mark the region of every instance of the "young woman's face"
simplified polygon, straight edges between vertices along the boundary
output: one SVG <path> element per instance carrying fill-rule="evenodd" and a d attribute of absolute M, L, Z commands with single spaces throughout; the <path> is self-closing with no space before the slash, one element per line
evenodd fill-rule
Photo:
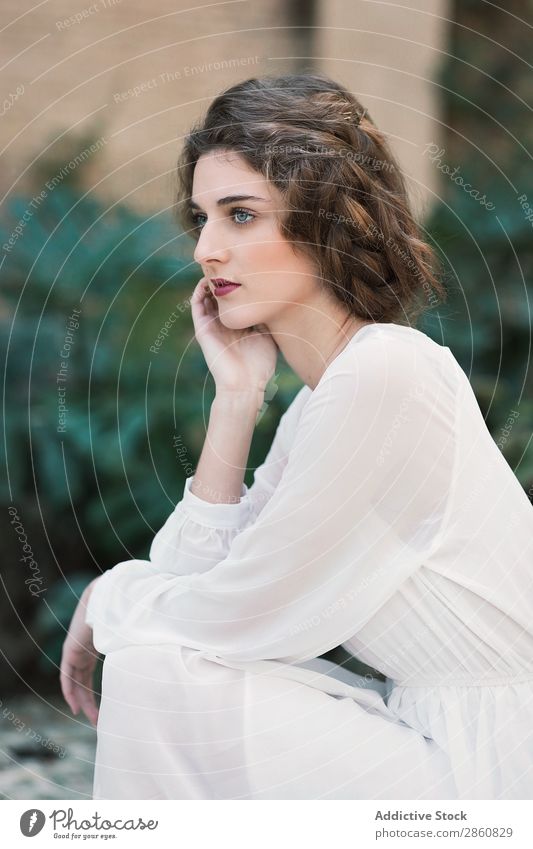
<path fill-rule="evenodd" d="M 214 151 L 200 157 L 194 171 L 192 198 L 193 213 L 201 232 L 194 253 L 194 260 L 200 264 L 213 292 L 216 288 L 211 279 L 221 278 L 241 284 L 227 294 L 217 298 L 220 319 L 227 328 L 242 329 L 263 323 L 273 329 L 281 323 L 275 319 L 305 304 L 312 305 L 320 292 L 314 262 L 296 253 L 291 244 L 281 234 L 276 216 L 283 210 L 282 194 L 259 173 L 251 169 L 237 153 L 229 151 Z"/>

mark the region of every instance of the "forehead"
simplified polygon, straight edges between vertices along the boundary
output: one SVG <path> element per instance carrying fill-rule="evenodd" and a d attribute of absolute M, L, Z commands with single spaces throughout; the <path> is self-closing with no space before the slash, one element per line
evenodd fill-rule
<path fill-rule="evenodd" d="M 272 199 L 275 191 L 274 187 L 258 172 L 252 169 L 238 153 L 231 151 L 212 151 L 201 156 L 194 169 L 192 193 L 193 200 L 201 204 L 215 203 L 218 198 L 226 195 L 241 194 L 252 195 Z"/>

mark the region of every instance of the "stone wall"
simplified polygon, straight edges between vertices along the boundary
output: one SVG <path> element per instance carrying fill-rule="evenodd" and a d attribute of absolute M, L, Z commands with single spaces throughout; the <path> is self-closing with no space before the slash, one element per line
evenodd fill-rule
<path fill-rule="evenodd" d="M 96 137 L 103 137 L 102 154 L 94 158 L 93 181 L 99 183 L 98 191 L 108 198 L 126 197 L 137 206 L 154 209 L 169 203 L 172 195 L 172 175 L 181 136 L 218 91 L 242 78 L 292 67 L 291 60 L 273 61 L 269 58 L 278 53 L 284 57 L 291 55 L 291 30 L 284 28 L 286 3 L 282 0 L 195 4 L 188 0 L 155 0 L 150 5 L 140 0 L 95 0 L 91 3 L 56 0 L 35 6 L 27 0 L 3 0 L 3 20 L 13 22 L 3 33 L 4 55 L 9 63 L 2 73 L 3 90 L 16 96 L 17 88 L 25 87 L 0 123 L 1 147 L 7 147 L 0 179 L 3 194 L 25 179 L 27 166 L 44 152 L 50 143 L 67 130 L 80 134 L 92 128 Z"/>
<path fill-rule="evenodd" d="M 446 48 L 448 0 L 411 0 L 408 4 L 400 2 L 368 2 L 360 0 L 329 0 L 319 4 L 318 37 L 315 63 L 320 69 L 342 82 L 360 98 L 376 124 L 386 132 L 390 143 L 408 177 L 410 195 L 415 208 L 421 216 L 425 213 L 437 188 L 438 174 L 423 150 L 428 143 L 438 143 L 442 133 L 439 117 L 439 90 L 432 80 Z"/>
<path fill-rule="evenodd" d="M 91 132 L 100 142 L 97 150 L 84 156 L 91 159 L 90 183 L 107 199 L 126 198 L 141 209 L 160 209 L 172 201 L 174 169 L 180 138 L 214 95 L 229 84 L 252 75 L 318 68 L 345 82 L 367 105 L 372 116 L 388 133 L 404 167 L 411 176 L 415 202 L 420 209 L 435 187 L 436 175 L 421 150 L 438 135 L 437 93 L 431 77 L 445 38 L 445 0 L 411 1 L 412 11 L 399 4 L 356 0 L 326 0 L 306 3 L 287 0 L 233 1 L 193 5 L 190 0 L 155 0 L 149 6 L 141 0 L 95 0 L 91 2 L 59 0 L 34 5 L 27 0 L 3 0 L 5 68 L 2 73 L 3 89 L 10 98 L 0 128 L 3 157 L 0 184 L 3 194 L 24 185 L 32 163 L 39 163 L 45 153 L 71 136 Z M 70 148 L 65 147 L 65 161 L 71 158 Z"/>

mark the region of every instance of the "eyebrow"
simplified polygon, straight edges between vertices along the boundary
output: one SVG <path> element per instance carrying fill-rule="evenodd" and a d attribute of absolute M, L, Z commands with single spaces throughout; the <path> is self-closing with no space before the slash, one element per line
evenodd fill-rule
<path fill-rule="evenodd" d="M 232 203 L 251 200 L 254 201 L 259 201 L 268 202 L 270 199 L 248 195 L 231 195 L 225 197 L 219 198 L 216 203 L 217 206 L 223 206 L 228 205 Z M 191 199 L 190 204 L 189 204 L 191 208 L 200 209 L 200 206 L 196 202 Z"/>

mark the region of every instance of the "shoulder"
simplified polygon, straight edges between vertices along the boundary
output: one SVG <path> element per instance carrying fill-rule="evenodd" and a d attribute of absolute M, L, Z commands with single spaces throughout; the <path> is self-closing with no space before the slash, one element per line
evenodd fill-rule
<path fill-rule="evenodd" d="M 421 332 L 397 325 L 383 325 L 378 328 L 370 325 L 359 338 L 354 337 L 325 371 L 316 387 L 310 394 L 298 422 L 298 433 L 314 432 L 318 422 L 325 432 L 333 431 L 343 423 L 356 429 L 366 425 L 378 430 L 387 428 L 397 421 L 399 415 L 407 417 L 416 427 L 429 426 L 440 420 L 448 431 L 454 427 L 460 379 L 456 362 L 448 349 L 440 345 Z"/>
<path fill-rule="evenodd" d="M 395 324 L 374 324 L 366 327 L 352 339 L 341 353 L 325 371 L 319 383 L 311 395 L 318 397 L 335 391 L 342 392 L 342 386 L 352 386 L 354 390 L 369 384 L 375 388 L 379 387 L 394 395 L 408 390 L 418 385 L 446 388 L 453 393 L 458 386 L 458 364 L 448 348 L 441 345 L 417 329 Z"/>
<path fill-rule="evenodd" d="M 362 334 L 356 334 L 325 371 L 314 390 L 304 384 L 280 419 L 277 435 L 288 452 L 298 439 L 302 439 L 309 433 L 326 432 L 338 439 L 338 431 L 365 426 L 376 430 L 385 429 L 397 423 L 399 417 L 407 417 L 419 427 L 433 426 L 438 420 L 447 432 L 454 426 L 459 386 L 464 375 L 450 350 L 416 329 L 393 324 L 367 325 Z"/>

